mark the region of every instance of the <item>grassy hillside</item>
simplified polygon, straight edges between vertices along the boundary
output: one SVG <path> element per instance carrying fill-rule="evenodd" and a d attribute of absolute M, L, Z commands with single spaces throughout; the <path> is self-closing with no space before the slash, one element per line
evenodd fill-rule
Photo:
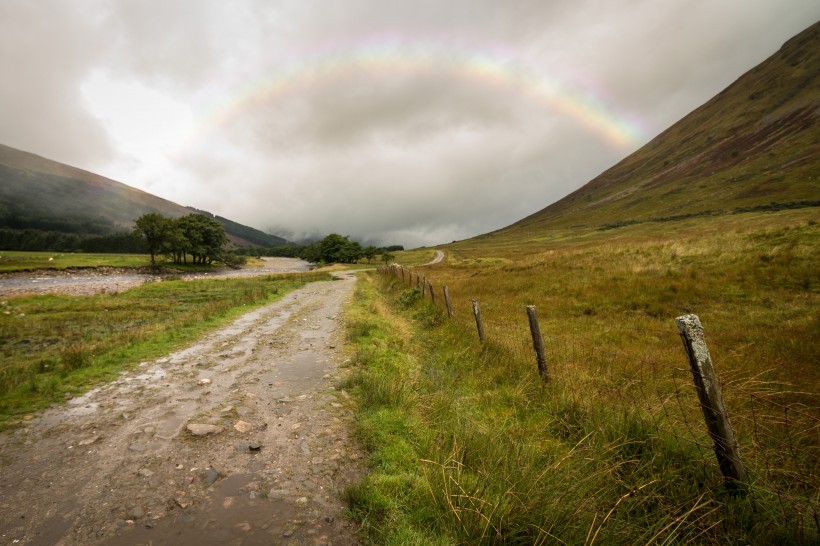
<path fill-rule="evenodd" d="M 361 406 L 360 433 L 371 452 L 372 474 L 348 493 L 353 510 L 374 542 L 399 544 L 817 544 L 820 539 L 820 223 L 818 175 L 818 25 L 813 26 L 758 67 L 646 146 L 567 198 L 504 230 L 444 247 L 448 259 L 429 267 L 430 249 L 396 254 L 405 275 L 373 275 L 362 283 L 349 320 L 349 336 L 356 346 L 356 374 L 349 384 Z M 699 315 L 750 481 L 739 488 L 726 483 L 716 461 L 674 319 L 689 312 Z M 548 382 L 539 377 L 526 312 L 526 306 L 535 304 L 547 352 Z M 487 341 L 478 342 L 472 300 L 479 301 Z M 455 315 L 447 318 L 443 287 L 447 287 Z M 422 276 L 433 283 L 422 291 L 416 283 Z"/>
<path fill-rule="evenodd" d="M 237 244 L 236 239 L 240 240 L 239 246 L 245 246 L 249 244 L 260 247 L 273 247 L 287 245 L 291 244 L 286 239 L 266 233 L 251 227 L 243 225 L 220 216 L 215 216 L 210 213 L 196 209 L 192 207 L 187 207 L 191 211 L 206 214 L 213 217 L 225 227 L 226 232 L 234 243 Z"/>
<path fill-rule="evenodd" d="M 722 214 L 737 210 L 773 209 L 794 206 L 817 206 L 820 202 L 820 77 L 820 22 L 784 44 L 778 52 L 745 74 L 721 93 L 665 131 L 648 144 L 567 197 L 531 216 L 493 235 L 510 235 L 558 228 L 615 226 L 638 221 L 667 220 L 683 216 Z"/>
<path fill-rule="evenodd" d="M 130 230 L 135 219 L 146 213 L 155 212 L 171 217 L 179 217 L 192 213 L 190 209 L 140 190 L 86 171 L 58 163 L 39 156 L 0 145 L 0 227 L 17 230 L 30 229 L 46 232 L 71 233 L 101 235 Z M 285 240 L 227 219 L 215 216 L 224 226 L 232 242 L 240 246 L 275 246 L 286 244 Z"/>

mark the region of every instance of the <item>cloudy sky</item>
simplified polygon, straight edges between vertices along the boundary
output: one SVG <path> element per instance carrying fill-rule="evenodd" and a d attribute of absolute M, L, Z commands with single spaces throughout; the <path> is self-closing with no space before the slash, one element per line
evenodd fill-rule
<path fill-rule="evenodd" d="M 190 205 L 290 238 L 338 232 L 363 241 L 412 246 L 449 242 L 503 227 L 563 197 L 642 145 L 778 49 L 784 41 L 820 19 L 818 0 L 321 0 L 0 0 L 0 143 L 101 174 L 184 205 Z"/>

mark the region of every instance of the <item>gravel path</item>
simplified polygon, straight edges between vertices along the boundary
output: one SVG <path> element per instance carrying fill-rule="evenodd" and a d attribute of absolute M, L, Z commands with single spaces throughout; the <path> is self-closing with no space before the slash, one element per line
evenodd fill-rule
<path fill-rule="evenodd" d="M 436 254 L 433 259 L 429 262 L 422 265 L 428 266 L 437 264 L 443 261 L 445 257 L 445 252 L 441 250 L 435 250 Z"/>
<path fill-rule="evenodd" d="M 356 282 L 351 274 L 337 274 L 336 280 L 309 284 L 272 304 L 249 313 L 188 348 L 158 360 L 144 363 L 119 379 L 32 418 L 22 428 L 0 434 L 0 544 L 55 544 L 61 546 L 164 544 L 228 545 L 315 544 L 357 544 L 355 526 L 343 517 L 342 489 L 360 477 L 362 454 L 350 435 L 353 409 L 341 382 L 346 373 L 342 344 L 341 314 Z"/>

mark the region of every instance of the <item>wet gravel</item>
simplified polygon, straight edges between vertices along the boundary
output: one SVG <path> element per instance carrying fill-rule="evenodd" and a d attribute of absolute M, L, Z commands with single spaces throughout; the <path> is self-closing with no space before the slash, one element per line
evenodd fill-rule
<path fill-rule="evenodd" d="M 357 545 L 356 526 L 345 518 L 342 490 L 361 476 L 363 455 L 350 433 L 354 410 L 342 382 L 348 372 L 341 325 L 342 311 L 353 292 L 354 276 L 340 273 L 336 280 L 309 284 L 270 305 L 251 312 L 186 349 L 140 365 L 120 378 L 24 421 L 18 429 L 0 434 L 0 544 L 112 545 L 161 544 L 233 545 L 276 544 Z"/>

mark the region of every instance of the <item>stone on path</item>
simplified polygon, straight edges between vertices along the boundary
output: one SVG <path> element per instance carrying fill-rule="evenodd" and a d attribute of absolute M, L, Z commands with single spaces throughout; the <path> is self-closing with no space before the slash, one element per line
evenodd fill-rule
<path fill-rule="evenodd" d="M 222 432 L 222 427 L 217 425 L 205 424 L 189 423 L 186 428 L 192 435 L 197 436 L 203 436 L 215 434 Z"/>
<path fill-rule="evenodd" d="M 234 425 L 234 429 L 241 433 L 247 433 L 253 431 L 253 425 L 245 421 L 240 420 Z"/>

